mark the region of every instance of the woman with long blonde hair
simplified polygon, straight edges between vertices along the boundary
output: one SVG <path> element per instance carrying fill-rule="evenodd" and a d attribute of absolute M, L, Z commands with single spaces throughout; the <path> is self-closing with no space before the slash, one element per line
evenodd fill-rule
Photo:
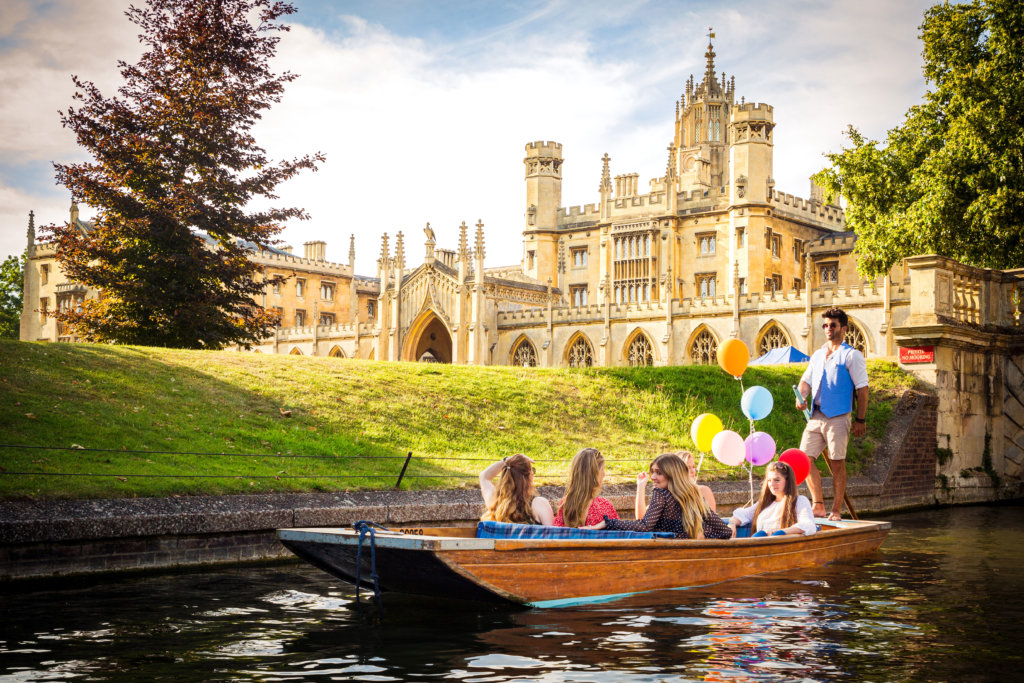
<path fill-rule="evenodd" d="M 553 515 L 550 503 L 546 498 L 538 495 L 534 486 L 534 475 L 535 471 L 532 459 L 522 454 L 515 454 L 492 464 L 479 475 L 482 496 L 487 509 L 481 519 L 512 523 L 549 525 L 553 524 Z M 500 474 L 497 485 L 492 482 Z"/>
<path fill-rule="evenodd" d="M 710 487 L 697 483 L 697 473 L 693 454 L 689 451 L 677 451 L 677 453 L 687 466 L 690 478 L 697 486 L 704 500 L 712 512 L 717 512 L 717 504 Z M 647 472 L 643 471 L 637 474 L 637 485 L 635 497 L 635 519 L 641 519 L 647 510 L 646 496 L 646 485 L 649 478 Z"/>
<path fill-rule="evenodd" d="M 813 516 L 811 503 L 806 497 L 798 494 L 795 473 L 787 463 L 777 461 L 768 465 L 758 502 L 754 505 L 734 510 L 729 521 L 729 526 L 734 535 L 738 526 L 752 525 L 753 537 L 790 534 L 805 535 L 815 534 L 817 528 Z"/>
<path fill-rule="evenodd" d="M 653 532 L 667 531 L 674 533 L 677 538 L 707 539 L 726 539 L 732 537 L 732 531 L 708 506 L 696 485 L 690 478 L 688 469 L 682 459 L 675 453 L 665 453 L 654 459 L 649 468 L 651 482 L 654 487 L 650 502 L 642 519 L 632 521 L 605 519 L 598 524 L 583 528 Z"/>
<path fill-rule="evenodd" d="M 563 498 L 559 502 L 558 510 L 552 523 L 556 526 L 578 527 L 599 522 L 606 516 L 613 519 L 618 519 L 618 515 L 613 505 L 606 499 L 599 496 L 605 475 L 605 462 L 601 453 L 596 448 L 584 448 L 577 453 L 572 460 Z"/>

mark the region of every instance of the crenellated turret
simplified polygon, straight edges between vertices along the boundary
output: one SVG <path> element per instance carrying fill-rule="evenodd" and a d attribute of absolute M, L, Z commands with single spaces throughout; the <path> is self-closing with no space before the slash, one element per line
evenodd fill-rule
<path fill-rule="evenodd" d="M 542 280 L 555 276 L 557 240 L 556 236 L 558 211 L 561 203 L 561 190 L 562 144 L 554 142 L 535 141 L 526 145 L 525 169 L 526 189 L 526 222 L 524 233 L 523 272 L 530 276 Z"/>

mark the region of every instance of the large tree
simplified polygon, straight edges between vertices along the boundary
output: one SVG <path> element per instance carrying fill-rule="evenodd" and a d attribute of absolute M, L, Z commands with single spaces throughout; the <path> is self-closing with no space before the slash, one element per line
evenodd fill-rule
<path fill-rule="evenodd" d="M 297 77 L 290 72 L 275 74 L 269 67 L 282 31 L 289 28 L 276 20 L 295 11 L 290 4 L 268 0 L 146 0 L 145 7 L 131 7 L 125 14 L 137 27 L 146 50 L 137 64 L 117 63 L 124 82 L 115 97 L 105 97 L 94 84 L 73 76 L 79 105 L 61 113 L 61 119 L 94 160 L 77 164 L 55 164 L 57 181 L 99 212 L 88 230 L 72 224 L 47 227 L 57 245 L 57 258 L 67 277 L 101 291 L 100 298 L 86 301 L 80 310 L 57 313 L 84 340 L 193 348 L 216 348 L 235 343 L 250 344 L 268 336 L 277 317 L 253 303 L 267 284 L 249 256 L 254 248 L 272 246 L 286 219 L 307 217 L 300 207 L 247 211 L 251 199 L 276 197 L 274 187 L 303 169 L 316 170 L 321 154 L 272 163 L 250 133 L 261 112 L 280 100 L 285 84 Z"/>
<path fill-rule="evenodd" d="M 848 133 L 852 146 L 828 157 L 832 165 L 814 177 L 832 193 L 841 193 L 847 200 L 847 223 L 857 234 L 858 269 L 868 278 L 882 274 L 904 256 L 933 252 L 981 267 L 1004 268 L 1024 266 L 1024 11 L 1019 0 L 977 0 L 969 3 L 936 5 L 926 11 L 921 30 L 927 87 L 924 102 L 910 109 L 902 125 L 890 130 L 884 145 L 867 139 L 851 126 Z"/>
<path fill-rule="evenodd" d="M 20 317 L 22 312 L 24 267 L 25 259 L 24 254 L 20 257 L 11 255 L 0 264 L 0 339 L 20 339 Z"/>

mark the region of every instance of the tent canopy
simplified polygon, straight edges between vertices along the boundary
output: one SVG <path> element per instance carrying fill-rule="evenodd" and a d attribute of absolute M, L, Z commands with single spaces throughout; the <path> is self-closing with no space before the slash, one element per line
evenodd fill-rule
<path fill-rule="evenodd" d="M 809 356 L 791 346 L 786 346 L 773 349 L 748 364 L 753 365 L 766 365 L 790 363 L 801 363 L 810 360 Z"/>

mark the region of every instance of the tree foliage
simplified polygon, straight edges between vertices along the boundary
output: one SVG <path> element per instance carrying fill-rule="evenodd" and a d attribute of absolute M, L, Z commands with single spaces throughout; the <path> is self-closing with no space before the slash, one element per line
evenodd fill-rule
<path fill-rule="evenodd" d="M 0 265 L 0 339 L 20 339 L 20 317 L 23 307 L 23 284 L 25 257 L 10 255 Z"/>
<path fill-rule="evenodd" d="M 105 97 L 93 83 L 74 77 L 78 106 L 61 113 L 62 124 L 74 131 L 79 145 L 90 153 L 92 162 L 55 165 L 57 181 L 99 211 L 89 231 L 70 224 L 46 228 L 57 244 L 57 259 L 69 278 L 102 291 L 99 299 L 85 301 L 81 310 L 57 314 L 84 340 L 192 348 L 216 348 L 235 343 L 249 344 L 266 337 L 276 322 L 276 315 L 253 304 L 266 285 L 257 267 L 247 256 L 253 248 L 271 247 L 287 219 L 307 217 L 301 208 L 273 208 L 249 213 L 246 208 L 254 198 L 276 199 L 275 187 L 303 169 L 315 169 L 323 154 L 272 163 L 250 133 L 261 112 L 280 100 L 285 84 L 297 77 L 291 73 L 274 74 L 269 67 L 282 31 L 289 29 L 277 19 L 295 11 L 291 4 L 269 0 L 147 0 L 144 7 L 131 7 L 125 15 L 140 28 L 139 39 L 147 49 L 137 64 L 117 63 L 124 82 L 115 97 Z"/>
<path fill-rule="evenodd" d="M 1024 266 L 1024 15 L 1019 0 L 976 0 L 967 4 L 937 4 L 926 11 L 921 31 L 927 88 L 923 103 L 910 108 L 902 125 L 890 130 L 884 145 L 864 137 L 852 125 L 847 132 L 853 146 L 828 156 L 832 166 L 814 177 L 830 194 L 841 193 L 847 200 L 847 224 L 857 232 L 858 270 L 868 278 L 882 274 L 901 258 L 919 253 L 938 253 L 979 267 L 1004 268 Z"/>

